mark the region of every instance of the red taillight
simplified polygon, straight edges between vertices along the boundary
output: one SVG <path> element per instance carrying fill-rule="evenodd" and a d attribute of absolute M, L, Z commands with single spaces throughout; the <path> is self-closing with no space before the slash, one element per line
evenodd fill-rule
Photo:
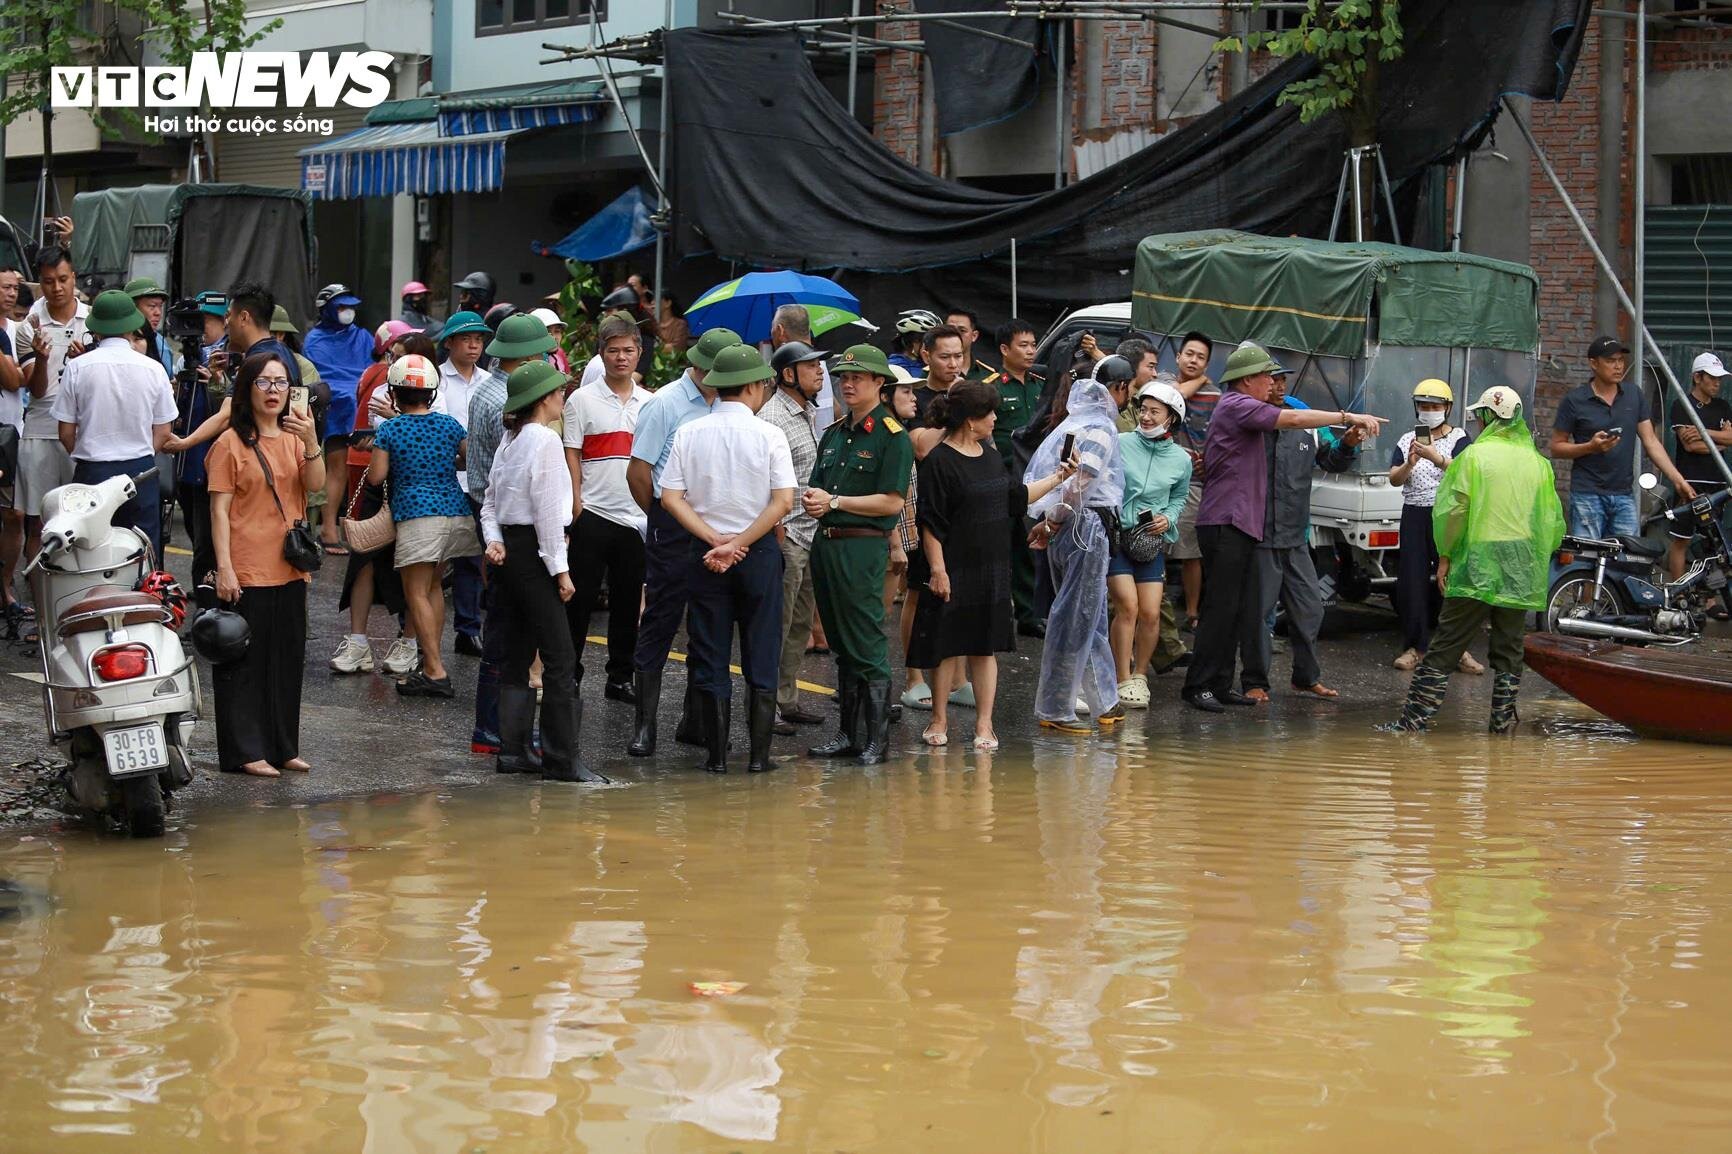
<path fill-rule="evenodd" d="M 150 651 L 142 645 L 129 645 L 101 651 L 92 658 L 92 666 L 97 676 L 107 682 L 129 680 L 143 676 L 150 670 Z"/>
<path fill-rule="evenodd" d="M 1369 547 L 1374 549 L 1387 548 L 1393 548 L 1399 546 L 1400 531 L 1371 531 L 1369 535 Z"/>

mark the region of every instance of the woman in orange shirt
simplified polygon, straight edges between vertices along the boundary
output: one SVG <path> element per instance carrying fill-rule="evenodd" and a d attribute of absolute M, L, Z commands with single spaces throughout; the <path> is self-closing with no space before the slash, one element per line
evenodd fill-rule
<path fill-rule="evenodd" d="M 242 659 L 212 669 L 220 769 L 274 778 L 284 769 L 305 772 L 312 767 L 298 755 L 298 733 L 305 648 L 306 593 L 310 577 L 284 559 L 284 537 L 291 524 L 287 510 L 304 511 L 307 492 L 321 489 L 325 480 L 323 453 L 311 415 L 290 409 L 289 369 L 274 353 L 248 357 L 234 380 L 231 426 L 214 443 L 207 458 L 218 600 L 232 606 L 247 622 L 252 636 Z"/>

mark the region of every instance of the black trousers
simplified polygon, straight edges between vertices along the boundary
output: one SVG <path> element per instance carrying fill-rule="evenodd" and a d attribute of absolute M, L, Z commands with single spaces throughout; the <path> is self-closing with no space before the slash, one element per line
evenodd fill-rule
<path fill-rule="evenodd" d="M 1439 557 L 1433 534 L 1433 509 L 1429 506 L 1403 505 L 1400 526 L 1400 543 L 1397 562 L 1397 580 L 1394 599 L 1403 637 L 1403 646 L 1424 653 L 1429 648 L 1432 632 L 1437 626 L 1444 598 L 1433 577 Z"/>
<path fill-rule="evenodd" d="M 695 542 L 689 555 L 691 568 L 688 627 L 692 677 L 700 691 L 725 700 L 732 698 L 728 662 L 734 629 L 739 626 L 742 676 L 751 689 L 774 693 L 778 682 L 782 641 L 783 557 L 773 535 L 755 542 L 744 559 L 723 573 L 714 573 L 703 565 L 703 545 Z"/>
<path fill-rule="evenodd" d="M 645 579 L 645 543 L 638 531 L 586 510 L 582 512 L 570 531 L 569 564 L 576 592 L 566 606 L 572 643 L 579 657 L 579 670 L 592 614 L 605 577 L 609 592 L 606 677 L 610 683 L 630 682 L 633 671 L 633 660 L 639 632 L 639 607 Z"/>
<path fill-rule="evenodd" d="M 1231 688 L 1240 639 L 1249 621 L 1255 620 L 1259 610 L 1255 568 L 1257 541 L 1237 528 L 1221 525 L 1198 526 L 1197 531 L 1203 566 L 1203 594 L 1193 648 L 1194 655 L 1185 682 L 1185 693 L 1212 692 L 1220 694 Z"/>
<path fill-rule="evenodd" d="M 117 509 L 111 523 L 116 527 L 130 527 L 145 533 L 150 540 L 156 569 L 165 568 L 162 550 L 161 532 L 162 528 L 160 481 L 155 475 L 137 484 L 135 496 Z M 155 456 L 146 456 L 123 461 L 74 461 L 73 480 L 78 483 L 93 485 L 119 475 L 135 476 L 155 466 Z"/>
<path fill-rule="evenodd" d="M 639 625 L 632 666 L 636 672 L 659 671 L 666 665 L 673 641 L 686 611 L 690 590 L 692 536 L 657 503 L 648 511 L 648 537 L 645 544 L 644 611 Z"/>
<path fill-rule="evenodd" d="M 207 486 L 202 483 L 193 484 L 183 480 L 177 483 L 176 496 L 189 537 L 193 555 L 192 574 L 195 585 L 204 581 L 214 582 L 213 574 L 216 566 L 211 530 L 209 495 Z"/>
<path fill-rule="evenodd" d="M 240 661 L 213 667 L 212 676 L 220 770 L 233 771 L 250 762 L 262 760 L 276 766 L 299 755 L 299 727 L 306 642 L 306 603 L 308 582 L 296 580 L 280 586 L 243 588 L 238 603 L 231 607 L 247 621 L 252 634 L 245 654 Z"/>
<path fill-rule="evenodd" d="M 506 551 L 505 564 L 491 570 L 496 583 L 488 626 L 504 639 L 499 681 L 502 688 L 528 690 L 530 669 L 538 650 L 544 665 L 541 718 L 544 763 L 560 767 L 570 764 L 574 747 L 576 657 L 567 626 L 566 605 L 559 599 L 557 579 L 549 574 L 538 552 L 538 539 L 533 526 L 503 525 L 500 532 Z M 501 749 L 516 751 L 527 747 L 529 733 L 506 732 L 513 720 L 501 712 Z"/>

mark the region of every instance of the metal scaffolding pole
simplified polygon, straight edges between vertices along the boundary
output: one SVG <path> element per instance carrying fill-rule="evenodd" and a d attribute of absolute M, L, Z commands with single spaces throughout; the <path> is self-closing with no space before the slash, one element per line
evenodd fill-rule
<path fill-rule="evenodd" d="M 1067 141 L 1066 124 L 1066 79 L 1065 58 L 1067 47 L 1067 24 L 1060 22 L 1057 27 L 1054 43 L 1055 121 L 1055 148 L 1054 189 L 1063 188 L 1066 171 L 1065 150 Z"/>
<path fill-rule="evenodd" d="M 850 118 L 857 118 L 858 57 L 860 42 L 859 24 L 850 24 L 847 81 L 847 110 Z M 852 15 L 857 18 L 860 14 L 860 0 L 852 0 Z"/>
<path fill-rule="evenodd" d="M 658 333 L 662 298 L 669 202 L 666 193 L 666 173 L 671 102 L 668 81 L 668 71 L 664 54 L 659 100 L 658 162 L 656 232 L 652 317 Z M 672 27 L 673 0 L 664 0 L 664 34 Z"/>
<path fill-rule="evenodd" d="M 1632 312 L 1637 334 L 1645 333 L 1645 262 L 1646 136 L 1645 76 L 1647 60 L 1647 0 L 1636 0 L 1636 57 L 1634 69 L 1635 122 L 1633 132 L 1634 140 L 1633 303 Z M 1639 385 L 1645 397 L 1647 387 L 1646 354 L 1638 334 L 1637 360 Z M 1636 461 L 1639 467 L 1641 448 L 1639 442 L 1636 447 Z M 1635 491 L 1639 507 L 1639 480 Z"/>
<path fill-rule="evenodd" d="M 1504 96 L 1503 103 L 1565 207 L 1623 308 L 1633 316 L 1635 305 L 1561 180 L 1546 154 L 1510 97 Z M 1694 405 L 1689 403 L 1689 393 L 1679 382 L 1652 335 L 1643 324 L 1638 331 L 1638 342 L 1654 356 L 1666 385 L 1675 399 L 1684 402 L 1682 407 L 1706 443 L 1712 444 L 1712 439 Z M 1728 483 L 1732 486 L 1732 468 L 1719 453 L 1710 455 Z"/>
<path fill-rule="evenodd" d="M 1451 244 L 1451 251 L 1462 252 L 1464 206 L 1468 161 L 1468 157 L 1465 153 L 1458 159 L 1456 177 Z"/>

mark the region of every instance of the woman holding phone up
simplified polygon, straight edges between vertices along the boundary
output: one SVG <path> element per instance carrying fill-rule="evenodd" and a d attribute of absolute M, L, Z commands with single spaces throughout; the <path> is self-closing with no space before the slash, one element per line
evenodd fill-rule
<path fill-rule="evenodd" d="M 1389 482 L 1402 488 L 1403 501 L 1396 586 L 1394 600 L 1403 634 L 1403 650 L 1392 664 L 1398 669 L 1411 672 L 1423 658 L 1439 618 L 1443 596 L 1433 576 L 1439 559 L 1431 520 L 1438 487 L 1449 462 L 1465 448 L 1470 439 L 1465 430 L 1447 424 L 1454 396 L 1447 382 L 1429 378 L 1416 385 L 1412 395 L 1417 421 L 1415 429 L 1401 436 L 1392 454 Z M 1457 666 L 1463 673 L 1483 673 L 1483 666 L 1465 651 Z"/>
<path fill-rule="evenodd" d="M 304 772 L 311 768 L 297 750 L 306 637 L 306 593 L 310 576 L 285 560 L 285 532 L 304 507 L 306 492 L 324 485 L 323 454 L 312 419 L 289 408 L 290 370 L 276 354 L 263 353 L 244 360 L 236 377 L 230 426 L 215 442 L 206 459 L 218 600 L 232 605 L 250 626 L 251 638 L 243 659 L 212 669 L 220 769 L 276 778 L 282 769 Z"/>

